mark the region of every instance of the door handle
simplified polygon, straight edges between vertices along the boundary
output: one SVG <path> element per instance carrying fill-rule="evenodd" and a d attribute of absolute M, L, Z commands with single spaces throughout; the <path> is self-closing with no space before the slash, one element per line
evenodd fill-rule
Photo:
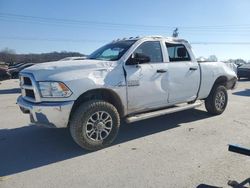
<path fill-rule="evenodd" d="M 160 73 L 164 73 L 168 71 L 165 69 L 159 69 L 155 72 Z"/>
<path fill-rule="evenodd" d="M 191 67 L 188 69 L 194 71 L 198 69 L 197 67 Z"/>

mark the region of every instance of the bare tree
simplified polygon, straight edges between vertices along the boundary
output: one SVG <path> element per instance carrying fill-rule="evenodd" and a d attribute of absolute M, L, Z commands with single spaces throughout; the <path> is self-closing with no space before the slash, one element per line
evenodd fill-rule
<path fill-rule="evenodd" d="M 27 54 L 16 54 L 15 51 L 7 48 L 6 48 L 1 51 L 0 52 L 0 62 L 4 62 L 8 64 L 19 63 L 39 63 L 52 61 L 56 61 L 62 59 L 66 57 L 82 56 L 86 56 L 85 55 L 77 52 L 69 52 L 65 51 L 59 52 L 55 52 L 36 54 L 31 54 L 33 53 Z"/>
<path fill-rule="evenodd" d="M 0 60 L 4 62 L 9 64 L 13 64 L 16 60 L 15 51 L 11 49 L 7 48 L 5 48 L 1 51 L 0 52 Z"/>
<path fill-rule="evenodd" d="M 207 61 L 215 62 L 219 60 L 218 59 L 216 55 L 210 55 L 207 59 Z"/>

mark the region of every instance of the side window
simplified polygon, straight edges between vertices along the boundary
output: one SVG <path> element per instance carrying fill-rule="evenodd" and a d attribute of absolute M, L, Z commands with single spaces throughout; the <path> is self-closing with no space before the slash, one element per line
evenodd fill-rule
<path fill-rule="evenodd" d="M 162 52 L 160 42 L 158 41 L 148 41 L 143 43 L 133 52 L 136 53 L 141 53 L 149 57 L 150 58 L 150 62 L 154 63 L 155 62 L 163 62 Z"/>
<path fill-rule="evenodd" d="M 166 45 L 168 52 L 170 62 L 188 61 L 192 61 L 191 60 L 190 56 L 185 46 L 181 44 L 174 44 L 166 43 Z"/>

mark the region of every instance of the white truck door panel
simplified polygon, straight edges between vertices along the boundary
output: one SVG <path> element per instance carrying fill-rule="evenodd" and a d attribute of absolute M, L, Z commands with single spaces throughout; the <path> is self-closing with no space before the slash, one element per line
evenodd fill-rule
<path fill-rule="evenodd" d="M 141 64 L 138 68 L 133 65 L 126 66 L 127 80 L 128 102 L 128 107 L 129 111 L 140 111 L 166 106 L 167 104 L 168 91 L 167 90 L 167 74 L 163 72 L 167 67 L 166 63 L 162 63 L 145 64 Z"/>
<path fill-rule="evenodd" d="M 182 44 L 174 44 L 166 43 L 166 46 L 169 58 L 168 69 L 168 77 L 169 89 L 168 102 L 171 104 L 185 102 L 194 100 L 197 96 L 198 91 L 200 83 L 200 71 L 198 63 L 194 60 L 192 62 L 192 59 L 186 47 Z"/>
<path fill-rule="evenodd" d="M 145 111 L 150 109 L 162 107 L 167 105 L 167 99 L 168 95 L 167 86 L 167 79 L 166 75 L 167 63 L 163 63 L 162 46 L 159 41 L 146 41 L 139 45 L 134 51 L 129 58 L 125 67 L 126 72 L 127 76 L 126 78 L 127 84 L 128 106 L 128 111 L 132 112 Z M 133 61 L 132 65 L 128 65 L 129 60 L 135 60 L 134 56 L 139 56 L 140 54 L 144 57 L 147 56 L 149 62 L 145 63 L 146 62 L 135 65 Z"/>
<path fill-rule="evenodd" d="M 200 78 L 200 74 L 198 64 L 191 62 L 176 62 L 174 63 L 168 63 L 168 73 L 169 91 L 168 102 L 170 103 L 191 101 L 195 99 L 197 95 L 198 87 L 199 89 Z"/>

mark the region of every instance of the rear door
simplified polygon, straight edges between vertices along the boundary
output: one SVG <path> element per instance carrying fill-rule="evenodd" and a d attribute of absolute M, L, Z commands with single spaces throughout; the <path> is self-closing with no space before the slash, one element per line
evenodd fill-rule
<path fill-rule="evenodd" d="M 168 55 L 169 59 L 168 68 L 168 75 L 167 73 L 169 88 L 168 103 L 175 103 L 186 102 L 194 100 L 196 98 L 199 86 L 200 81 L 200 77 L 199 66 L 196 60 L 192 61 L 189 53 L 185 45 L 179 43 L 177 44 L 169 43 L 165 43 L 165 45 Z"/>

